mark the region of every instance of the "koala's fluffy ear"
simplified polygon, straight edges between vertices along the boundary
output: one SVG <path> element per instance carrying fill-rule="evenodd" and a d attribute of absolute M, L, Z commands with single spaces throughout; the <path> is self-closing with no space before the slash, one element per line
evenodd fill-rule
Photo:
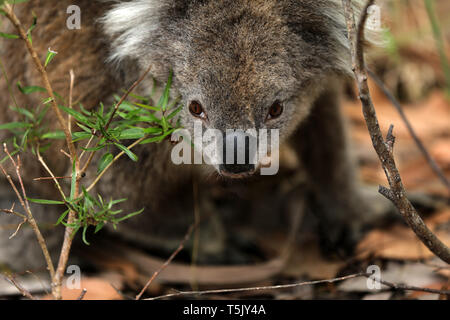
<path fill-rule="evenodd" d="M 108 60 L 111 62 L 121 63 L 123 60 L 140 58 L 144 46 L 152 44 L 157 36 L 162 14 L 166 11 L 165 9 L 173 5 L 173 1 L 169 0 L 133 0 L 125 2 L 118 1 L 111 7 L 99 21 L 102 25 L 105 33 L 111 39 L 111 53 Z"/>
<path fill-rule="evenodd" d="M 349 40 L 348 39 L 348 33 L 342 0 L 327 0 L 329 8 L 325 13 L 332 22 L 332 31 L 337 42 L 336 49 L 338 52 L 338 64 L 340 71 L 353 76 L 353 73 L 350 68 L 351 64 Z M 380 30 L 366 28 L 365 34 L 366 44 L 382 45 L 380 38 Z M 365 0 L 353 0 L 352 3 L 356 23 L 358 21 L 364 6 Z"/>
<path fill-rule="evenodd" d="M 351 70 L 351 61 L 346 21 L 342 4 L 342 0 L 303 0 L 305 1 L 292 0 L 288 10 L 285 14 L 288 18 L 290 28 L 305 42 L 314 47 L 316 51 L 323 55 L 316 59 L 323 58 L 321 65 L 327 66 L 336 72 L 351 75 L 353 74 Z M 364 0 L 353 0 L 352 3 L 356 21 L 359 19 Z M 366 40 L 373 43 L 376 38 L 376 31 L 367 29 L 366 32 Z"/>

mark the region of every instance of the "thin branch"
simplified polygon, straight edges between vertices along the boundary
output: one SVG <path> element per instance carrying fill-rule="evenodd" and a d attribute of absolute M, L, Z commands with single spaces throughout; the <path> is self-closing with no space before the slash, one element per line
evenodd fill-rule
<path fill-rule="evenodd" d="M 437 237 L 425 224 L 407 197 L 402 181 L 393 156 L 393 150 L 395 139 L 392 132 L 394 127 L 392 125 L 385 141 L 383 137 L 378 121 L 376 113 L 371 97 L 367 81 L 368 77 L 364 59 L 364 52 L 363 48 L 365 24 L 368 16 L 368 9 L 374 2 L 374 0 L 369 0 L 364 7 L 358 24 L 358 28 L 355 30 L 354 18 L 351 14 L 351 0 L 343 0 L 344 10 L 348 29 L 349 39 L 355 39 L 356 34 L 356 42 L 350 44 L 353 68 L 359 92 L 359 97 L 361 101 L 363 114 L 371 137 L 373 146 L 378 155 L 387 178 L 390 188 L 380 187 L 380 193 L 393 202 L 407 223 L 417 236 L 433 253 L 444 261 L 450 264 L 450 249 L 442 242 Z"/>
<path fill-rule="evenodd" d="M 10 184 L 23 208 L 25 210 L 28 221 L 36 236 L 39 244 L 43 253 L 48 269 L 52 278 L 55 274 L 55 270 L 44 238 L 41 233 L 37 223 L 30 209 L 20 172 L 20 159 L 18 156 L 18 162 L 16 163 L 10 154 L 5 143 L 4 145 L 4 150 L 13 164 L 15 168 L 18 179 L 22 189 L 22 196 L 17 188 L 10 175 L 6 171 L 4 167 L 0 163 L 0 168 L 6 178 Z"/>
<path fill-rule="evenodd" d="M 36 68 L 40 74 L 46 90 L 51 99 L 51 106 L 65 135 L 66 141 L 69 151 L 71 161 L 75 161 L 75 168 L 76 172 L 79 172 L 79 160 L 77 156 L 76 149 L 68 126 L 57 104 L 56 98 L 52 88 L 46 71 L 39 58 L 20 21 L 15 14 L 12 6 L 8 3 L 4 3 L 4 11 L 5 15 L 12 23 L 17 30 L 21 39 L 25 42 L 28 51 L 31 56 Z M 53 294 L 56 299 L 61 299 L 61 288 L 62 280 L 69 254 L 72 241 L 73 228 L 69 227 L 66 227 L 60 258 L 56 272 L 53 269 L 53 264 L 51 269 Z M 67 221 L 69 225 L 73 223 L 76 213 L 71 210 L 68 215 Z M 74 197 L 78 197 L 79 187 L 79 180 L 77 179 L 74 192 Z M 34 219 L 33 220 L 29 218 L 31 224 L 33 223 Z"/>
<path fill-rule="evenodd" d="M 58 179 L 71 179 L 71 177 L 69 176 L 63 176 L 61 177 L 42 177 L 34 178 L 33 181 L 42 181 Z"/>
<path fill-rule="evenodd" d="M 36 300 L 36 298 L 28 291 L 24 288 L 15 280 L 14 276 L 10 276 L 3 274 L 2 274 L 4 278 L 17 288 L 20 293 L 25 297 L 29 298 L 31 300 Z"/>
<path fill-rule="evenodd" d="M 355 278 L 362 277 L 368 275 L 365 273 L 357 273 L 359 274 L 354 274 L 337 278 L 322 280 L 302 282 L 290 284 L 269 286 L 251 287 L 231 289 L 222 289 L 199 291 L 181 291 L 174 293 L 151 298 L 150 298 L 144 300 L 159 300 L 167 298 L 186 296 L 195 296 L 215 294 L 237 293 L 241 292 L 264 291 L 285 289 L 299 287 L 308 285 L 327 284 L 333 283 Z"/>
<path fill-rule="evenodd" d="M 23 221 L 19 223 L 15 231 L 9 238 L 10 239 L 14 238 L 16 236 L 23 224 L 24 224 L 29 221 L 28 220 L 26 216 L 20 213 L 14 211 L 14 203 L 11 209 L 0 209 L 0 212 L 4 212 L 5 213 L 15 215 L 23 219 Z"/>
<path fill-rule="evenodd" d="M 19 223 L 15 231 L 9 238 L 9 240 L 13 239 L 17 234 L 22 226 L 24 224 L 28 222 L 28 219 L 25 218 L 22 222 Z"/>
<path fill-rule="evenodd" d="M 309 281 L 290 284 L 282 285 L 265 286 L 230 289 L 222 289 L 199 291 L 179 291 L 175 293 L 160 296 L 146 299 L 144 300 L 160 300 L 169 298 L 191 296 L 198 296 L 214 294 L 223 294 L 245 292 L 247 292 L 277 290 L 293 288 L 310 285 L 328 284 L 345 281 L 346 280 L 363 277 L 372 278 L 374 274 L 362 272 L 360 273 L 354 274 L 336 278 L 323 280 Z M 393 283 L 380 279 L 375 279 L 373 280 L 389 287 L 394 290 L 409 291 L 413 291 L 433 293 L 450 296 L 450 290 L 441 290 L 398 284 Z"/>
<path fill-rule="evenodd" d="M 433 293 L 442 295 L 446 295 L 450 297 L 450 290 L 441 290 L 428 288 L 412 286 L 407 285 L 403 284 L 397 284 L 380 279 L 376 280 L 375 280 L 382 284 L 387 286 L 394 290 L 405 291 L 411 291 L 422 292 Z M 367 277 L 371 277 L 368 274 Z"/>
<path fill-rule="evenodd" d="M 197 228 L 199 221 L 195 222 L 197 223 L 191 225 L 186 234 L 184 238 L 178 247 L 165 262 L 158 270 L 156 270 L 146 284 L 140 292 L 136 297 L 135 300 L 140 300 L 142 296 L 157 276 L 168 266 L 184 247 L 186 243 L 190 238 L 194 230 Z"/>
<path fill-rule="evenodd" d="M 28 38 L 27 34 L 20 21 L 15 14 L 10 4 L 4 2 L 4 9 L 5 15 L 12 23 L 18 32 L 20 37 L 25 43 L 29 53 L 30 54 L 35 65 L 40 74 L 47 92 L 51 99 L 51 104 L 52 108 L 56 115 L 59 123 L 64 132 L 69 150 L 73 160 L 76 158 L 76 151 L 70 132 L 59 108 L 57 104 L 55 95 L 50 83 L 47 73 L 40 60 L 32 44 Z"/>
<path fill-rule="evenodd" d="M 62 188 L 57 179 L 44 160 L 41 155 L 39 151 L 39 144 L 36 149 L 37 156 L 38 160 L 48 173 L 50 174 L 51 178 L 54 182 L 59 192 L 62 197 L 62 201 L 66 199 L 66 197 L 62 189 Z"/>
<path fill-rule="evenodd" d="M 84 288 L 77 299 L 78 300 L 83 300 L 87 292 L 87 290 L 88 289 Z"/>
<path fill-rule="evenodd" d="M 423 143 L 418 136 L 413 128 L 406 115 L 401 105 L 384 84 L 380 78 L 373 72 L 369 69 L 366 69 L 369 75 L 383 92 L 388 99 L 394 106 L 400 115 L 414 141 L 436 175 L 447 188 L 450 192 L 450 181 L 447 179 L 442 170 L 436 162 L 429 153 Z"/>

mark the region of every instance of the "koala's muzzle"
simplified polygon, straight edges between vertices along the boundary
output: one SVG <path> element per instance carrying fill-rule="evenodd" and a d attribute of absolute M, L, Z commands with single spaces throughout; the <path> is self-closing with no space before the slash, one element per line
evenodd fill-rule
<path fill-rule="evenodd" d="M 225 176 L 236 178 L 242 177 L 253 174 L 255 172 L 256 162 L 257 138 L 240 130 L 236 130 L 231 133 L 227 133 L 224 138 L 223 149 L 223 162 L 219 167 L 220 172 Z"/>

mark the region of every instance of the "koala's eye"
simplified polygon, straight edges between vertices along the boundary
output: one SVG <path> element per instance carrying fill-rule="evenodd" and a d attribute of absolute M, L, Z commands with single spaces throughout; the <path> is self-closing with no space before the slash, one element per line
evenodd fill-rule
<path fill-rule="evenodd" d="M 203 108 L 199 102 L 197 101 L 192 101 L 189 106 L 189 110 L 193 116 L 200 118 L 206 118 Z"/>
<path fill-rule="evenodd" d="M 283 112 L 284 109 L 282 104 L 280 101 L 276 101 L 270 108 L 267 116 L 267 120 L 275 119 L 279 117 L 280 117 Z"/>

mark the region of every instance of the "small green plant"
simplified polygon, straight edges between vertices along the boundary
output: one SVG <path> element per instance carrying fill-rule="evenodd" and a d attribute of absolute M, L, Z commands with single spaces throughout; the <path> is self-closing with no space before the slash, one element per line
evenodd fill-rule
<path fill-rule="evenodd" d="M 19 106 L 15 98 L 2 61 L 0 59 L 0 69 L 7 84 L 13 105 L 9 107 L 10 112 L 17 112 L 19 121 L 0 124 L 0 130 L 9 131 L 8 138 L 4 142 L 6 157 L 0 160 L 0 168 L 15 192 L 26 215 L 16 212 L 11 209 L 1 209 L 5 212 L 14 214 L 24 219 L 22 224 L 28 222 L 33 229 L 43 253 L 52 281 L 52 293 L 55 299 L 61 299 L 61 290 L 62 280 L 69 256 L 73 238 L 81 229 L 83 242 L 88 244 L 87 231 L 91 226 L 96 233 L 109 223 L 116 227 L 118 223 L 142 213 L 144 209 L 126 214 L 114 207 L 127 199 L 108 199 L 106 195 L 92 194 L 94 187 L 113 164 L 124 155 L 137 162 L 139 157 L 131 150 L 138 145 L 163 142 L 181 126 L 176 117 L 180 110 L 179 99 L 171 99 L 172 71 L 159 99 L 154 99 L 154 88 L 148 98 L 132 94 L 133 89 L 148 75 L 149 69 L 120 97 L 115 95 L 113 105 L 105 107 L 102 103 L 96 109 L 88 110 L 81 104 L 73 106 L 71 93 L 67 102 L 58 93 L 53 90 L 46 71 L 57 53 L 49 48 L 45 57 L 39 57 L 33 46 L 32 34 L 34 29 L 39 27 L 34 13 L 31 27 L 25 28 L 15 14 L 13 5 L 27 0 L 0 0 L 0 14 L 6 17 L 15 28 L 18 34 L 4 33 L 0 32 L 0 36 L 11 41 L 22 41 L 31 57 L 34 65 L 41 75 L 43 86 L 23 86 L 19 81 L 16 85 L 22 95 L 42 95 L 40 104 L 30 107 Z M 58 263 L 55 268 L 44 239 L 30 209 L 29 202 L 45 205 L 54 205 L 65 206 L 65 210 L 56 221 L 56 225 L 64 225 L 66 229 Z M 53 181 L 60 196 L 57 200 L 27 198 L 20 171 L 21 164 L 18 154 L 28 152 L 34 155 Z M 55 140 L 64 140 L 68 150 L 71 168 L 70 184 L 68 194 L 64 190 L 62 183 L 66 177 L 56 177 L 45 161 L 46 152 L 50 149 Z M 97 175 L 91 185 L 84 185 L 85 172 L 94 164 L 94 159 L 98 159 L 96 167 Z M 9 159 L 13 165 L 21 187 L 17 187 L 2 165 Z M 60 129 L 52 129 L 56 118 Z M 7 145 L 12 146 L 12 152 L 9 152 Z M 71 74 L 71 89 L 73 85 L 73 78 Z M 155 105 L 150 101 L 158 101 Z M 133 101 L 126 99 L 132 97 Z"/>
<path fill-rule="evenodd" d="M 97 175 L 102 175 L 112 164 L 115 160 L 117 151 L 122 152 L 133 161 L 138 161 L 138 158 L 127 144 L 134 146 L 138 144 L 160 143 L 180 127 L 175 117 L 181 109 L 177 99 L 170 101 L 170 89 L 172 81 L 172 74 L 170 74 L 168 81 L 158 103 L 154 106 L 150 105 L 150 99 L 142 96 L 132 95 L 138 102 L 132 102 L 122 99 L 118 96 L 114 97 L 116 104 L 107 109 L 102 103 L 96 110 L 87 110 L 80 104 L 78 110 L 60 104 L 59 107 L 64 114 L 72 116 L 79 130 L 72 133 L 72 141 L 81 145 L 81 149 L 91 157 L 96 153 L 103 153 L 97 165 Z M 71 195 L 59 201 L 43 199 L 28 199 L 33 202 L 45 205 L 66 205 L 67 209 L 59 218 L 57 224 L 61 223 L 74 229 L 76 234 L 77 230 L 83 229 L 83 241 L 87 244 L 86 231 L 89 226 L 95 226 L 96 233 L 107 223 L 112 223 L 115 227 L 119 222 L 141 213 L 143 209 L 120 218 L 116 217 L 122 210 L 113 211 L 111 207 L 127 199 L 113 200 L 105 203 L 101 195 L 97 195 L 97 199 L 89 193 L 93 186 L 82 187 L 81 197 L 73 198 L 77 175 L 74 161 L 72 173 Z M 12 155 L 29 150 L 34 154 L 43 153 L 50 148 L 53 140 L 66 139 L 63 131 L 50 131 L 45 116 L 49 109 L 47 98 L 34 110 L 10 106 L 11 110 L 23 115 L 23 121 L 13 122 L 0 125 L 0 130 L 8 130 L 13 135 L 5 141 L 11 143 L 14 148 Z M 24 87 L 17 83 L 19 90 L 24 94 L 32 94 L 46 91 L 40 86 Z M 77 218 L 70 224 L 63 222 L 70 209 L 77 213 Z M 88 147 L 95 138 L 98 143 L 92 147 Z"/>

